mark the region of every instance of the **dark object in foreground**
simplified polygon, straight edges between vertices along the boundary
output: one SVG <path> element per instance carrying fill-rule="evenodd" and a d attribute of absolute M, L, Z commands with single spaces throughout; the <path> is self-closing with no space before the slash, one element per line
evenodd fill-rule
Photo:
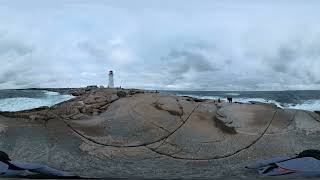
<path fill-rule="evenodd" d="M 231 103 L 232 103 L 232 98 L 231 97 L 227 97 L 228 102 Z"/>
<path fill-rule="evenodd" d="M 267 160 L 261 161 L 254 164 L 246 167 L 248 169 L 254 170 L 258 172 L 260 174 L 266 176 L 283 176 L 302 177 L 300 176 L 307 177 L 320 177 L 320 151 L 318 150 L 306 150 L 294 157 L 280 157 L 274 158 Z"/>
<path fill-rule="evenodd" d="M 81 177 L 68 172 L 62 171 L 49 167 L 48 166 L 34 163 L 27 163 L 16 161 L 12 161 L 9 157 L 5 152 L 0 151 L 0 178 L 4 177 L 11 178 L 17 178 L 44 179 L 80 179 Z"/>
<path fill-rule="evenodd" d="M 127 93 L 124 91 L 118 91 L 117 94 L 118 97 L 122 98 L 127 96 Z"/>

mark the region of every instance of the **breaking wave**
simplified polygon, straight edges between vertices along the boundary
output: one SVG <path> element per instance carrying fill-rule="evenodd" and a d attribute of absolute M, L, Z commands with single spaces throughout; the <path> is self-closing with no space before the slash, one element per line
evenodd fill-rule
<path fill-rule="evenodd" d="M 299 109 L 313 111 L 320 111 L 320 100 L 308 100 L 303 103 L 299 104 L 291 104 L 290 103 L 289 108 Z"/>
<path fill-rule="evenodd" d="M 0 99 L 0 111 L 4 111 L 13 112 L 19 111 L 32 109 L 44 106 L 46 106 L 50 107 L 61 102 L 69 100 L 73 98 L 73 96 L 69 95 L 63 95 L 56 92 L 45 91 L 37 92 L 39 93 L 43 93 L 44 95 L 40 97 L 16 97 Z"/>
<path fill-rule="evenodd" d="M 241 94 L 239 93 L 225 93 L 225 95 L 234 96 L 239 96 Z"/>
<path fill-rule="evenodd" d="M 308 100 L 298 104 L 288 103 L 281 103 L 277 101 L 269 99 L 259 98 L 255 98 L 237 97 L 233 97 L 233 102 L 247 103 L 256 102 L 266 103 L 270 104 L 274 104 L 278 107 L 283 108 L 298 109 L 312 111 L 320 111 L 320 99 Z M 220 99 L 226 101 L 227 101 L 227 98 L 220 96 L 204 96 L 188 94 L 183 94 L 183 96 L 188 96 L 200 99 Z"/>

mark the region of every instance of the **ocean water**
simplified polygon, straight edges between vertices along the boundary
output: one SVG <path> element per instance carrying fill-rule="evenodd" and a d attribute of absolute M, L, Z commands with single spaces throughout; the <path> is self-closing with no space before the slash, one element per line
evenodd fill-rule
<path fill-rule="evenodd" d="M 301 90 L 297 91 L 161 91 L 167 93 L 173 93 L 177 95 L 184 96 L 189 96 L 198 98 L 203 99 L 219 99 L 226 100 L 227 97 L 232 97 L 234 102 L 248 103 L 251 101 L 256 101 L 266 103 L 271 103 L 275 104 L 279 107 L 283 108 L 287 108 L 300 109 L 312 111 L 320 111 L 320 90 Z"/>
<path fill-rule="evenodd" d="M 234 102 L 250 103 L 250 101 L 256 101 L 266 103 L 271 103 L 275 104 L 279 107 L 283 108 L 287 108 L 300 109 L 312 111 L 320 111 L 320 90 L 318 91 L 162 91 L 162 93 L 171 93 L 182 96 L 189 96 L 198 98 L 203 99 L 219 99 L 226 100 L 227 97 L 232 97 Z M 73 98 L 73 96 L 60 94 L 56 92 L 45 91 L 35 90 L 0 90 L 0 111 L 11 111 L 11 112 L 31 109 L 43 106 L 48 106 L 50 107 L 61 102 L 66 101 Z"/>
<path fill-rule="evenodd" d="M 48 106 L 50 107 L 61 102 L 66 101 L 73 98 L 73 96 L 69 95 L 63 95 L 56 92 L 45 91 L 39 90 L 0 90 L 0 111 L 7 111 L 12 112 L 31 109 L 43 106 Z"/>

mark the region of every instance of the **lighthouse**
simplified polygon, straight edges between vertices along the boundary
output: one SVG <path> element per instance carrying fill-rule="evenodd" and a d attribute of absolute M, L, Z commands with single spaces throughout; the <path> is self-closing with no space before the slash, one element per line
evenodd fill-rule
<path fill-rule="evenodd" d="M 113 78 L 114 74 L 112 70 L 110 70 L 109 73 L 109 81 L 108 88 L 114 88 L 114 79 Z"/>

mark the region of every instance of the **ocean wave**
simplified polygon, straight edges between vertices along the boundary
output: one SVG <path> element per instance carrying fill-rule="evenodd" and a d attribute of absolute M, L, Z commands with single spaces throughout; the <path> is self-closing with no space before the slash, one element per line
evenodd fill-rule
<path fill-rule="evenodd" d="M 56 96 L 60 95 L 60 93 L 51 91 L 43 91 L 45 95 L 50 96 Z M 62 96 L 63 96 L 63 95 L 62 94 Z"/>
<path fill-rule="evenodd" d="M 8 98 L 0 99 L 0 111 L 16 112 L 17 111 L 27 110 L 40 107 L 42 106 L 46 106 L 50 107 L 54 105 L 70 99 L 74 98 L 73 96 L 69 95 L 62 95 L 56 92 L 45 91 L 46 96 L 39 98 L 18 97 L 12 98 Z"/>
<path fill-rule="evenodd" d="M 268 99 L 260 98 L 253 98 L 239 97 L 235 97 L 237 98 L 233 98 L 233 102 L 247 103 L 254 102 L 259 102 L 264 103 L 273 104 L 280 108 L 289 109 L 298 109 L 312 111 L 320 111 L 320 100 L 318 99 L 312 100 L 308 100 L 302 103 L 298 104 L 281 103 L 277 101 Z M 189 94 L 187 95 L 184 94 L 184 96 L 188 96 L 193 97 L 200 99 L 220 99 L 226 101 L 227 101 L 227 98 L 220 96 L 202 96 Z"/>
<path fill-rule="evenodd" d="M 239 96 L 241 94 L 237 93 L 225 93 L 225 95 L 234 96 Z"/>
<path fill-rule="evenodd" d="M 223 99 L 226 99 L 219 96 L 203 96 L 199 95 L 185 94 L 177 94 L 177 96 L 187 96 L 199 99 L 219 99 L 220 97 L 221 101 Z"/>
<path fill-rule="evenodd" d="M 290 104 L 288 107 L 288 108 L 299 109 L 313 111 L 320 111 L 320 101 L 319 99 L 317 100 L 308 100 L 303 103 L 299 104 Z"/>
<path fill-rule="evenodd" d="M 273 104 L 280 108 L 284 108 L 282 104 L 281 106 L 281 103 L 274 100 L 269 100 L 262 98 L 233 98 L 234 103 L 235 102 L 248 103 L 255 102 L 259 102 L 269 104 Z"/>

